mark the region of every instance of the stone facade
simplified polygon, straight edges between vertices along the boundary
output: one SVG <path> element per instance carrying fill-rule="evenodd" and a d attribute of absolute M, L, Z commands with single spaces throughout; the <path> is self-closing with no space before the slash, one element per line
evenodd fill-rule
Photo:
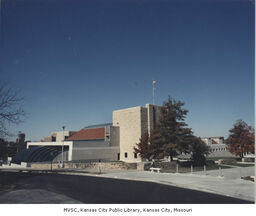
<path fill-rule="evenodd" d="M 123 161 L 133 162 L 136 161 L 140 161 L 140 159 L 134 157 L 134 152 L 133 148 L 136 143 L 138 143 L 142 133 L 141 128 L 142 115 L 141 115 L 143 108 L 141 107 L 133 107 L 135 108 L 131 108 L 115 111 L 113 113 L 113 126 L 119 126 L 120 134 L 120 160 Z"/>
<path fill-rule="evenodd" d="M 160 113 L 160 108 L 161 107 L 149 104 L 146 104 L 145 108 L 140 106 L 126 109 L 118 110 L 113 112 L 113 126 L 118 126 L 120 131 L 120 160 L 127 162 L 138 162 L 142 161 L 139 155 L 134 155 L 134 148 L 139 141 L 142 136 L 147 132 L 150 132 L 154 128 L 156 123 L 159 119 Z"/>

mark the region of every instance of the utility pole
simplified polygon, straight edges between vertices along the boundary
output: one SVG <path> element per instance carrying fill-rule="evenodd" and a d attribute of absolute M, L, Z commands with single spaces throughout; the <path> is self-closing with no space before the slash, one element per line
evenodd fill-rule
<path fill-rule="evenodd" d="M 65 138 L 64 133 L 65 126 L 62 127 L 63 131 L 63 137 L 62 150 L 62 168 L 64 168 L 64 142 Z"/>

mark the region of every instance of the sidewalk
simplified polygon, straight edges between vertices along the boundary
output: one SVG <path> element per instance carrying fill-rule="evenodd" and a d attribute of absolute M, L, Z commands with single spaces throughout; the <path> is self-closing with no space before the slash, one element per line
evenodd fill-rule
<path fill-rule="evenodd" d="M 255 168 L 254 166 L 246 167 L 237 167 L 233 166 L 233 168 L 217 170 L 213 170 L 207 171 L 207 175 L 209 176 L 218 177 L 220 175 L 221 175 L 226 179 L 241 179 L 241 177 L 248 176 L 255 176 Z M 197 175 L 204 175 L 204 172 L 202 171 L 194 173 Z"/>
<path fill-rule="evenodd" d="M 207 172 L 207 175 L 204 175 L 204 172 L 196 172 L 192 174 L 183 174 L 161 173 L 154 173 L 146 171 L 115 171 L 113 172 L 109 170 L 102 172 L 106 174 L 96 175 L 102 177 L 124 179 L 129 180 L 146 181 L 159 183 L 169 185 L 190 189 L 198 190 L 237 198 L 252 201 L 254 202 L 255 192 L 254 186 L 254 182 L 249 181 L 240 179 L 240 168 L 232 168 L 230 169 L 221 170 L 224 177 L 219 177 L 219 170 L 212 170 Z M 246 167 L 242 169 L 243 176 L 247 175 L 254 176 L 254 167 Z"/>

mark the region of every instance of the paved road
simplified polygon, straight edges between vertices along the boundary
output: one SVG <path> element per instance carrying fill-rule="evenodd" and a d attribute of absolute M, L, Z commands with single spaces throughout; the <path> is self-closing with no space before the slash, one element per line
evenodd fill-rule
<path fill-rule="evenodd" d="M 251 202 L 234 198 L 198 191 L 149 182 L 135 181 L 131 181 L 99 177 L 82 176 L 74 175 L 48 174 L 27 174 L 27 176 L 17 179 L 13 182 L 5 185 L 0 192 L 0 203 L 84 203 L 102 204 L 107 203 L 148 204 L 153 203 L 158 204 L 162 203 L 169 204 L 194 204 L 213 203 L 217 204 L 238 203 L 251 203 Z"/>

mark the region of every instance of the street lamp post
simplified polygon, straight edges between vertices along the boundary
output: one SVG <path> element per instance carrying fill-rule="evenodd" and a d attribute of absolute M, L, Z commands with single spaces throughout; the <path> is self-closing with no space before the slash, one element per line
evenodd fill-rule
<path fill-rule="evenodd" d="M 63 137 L 62 150 L 62 168 L 64 168 L 64 138 L 65 140 L 64 132 L 65 126 L 62 127 L 63 131 Z"/>

